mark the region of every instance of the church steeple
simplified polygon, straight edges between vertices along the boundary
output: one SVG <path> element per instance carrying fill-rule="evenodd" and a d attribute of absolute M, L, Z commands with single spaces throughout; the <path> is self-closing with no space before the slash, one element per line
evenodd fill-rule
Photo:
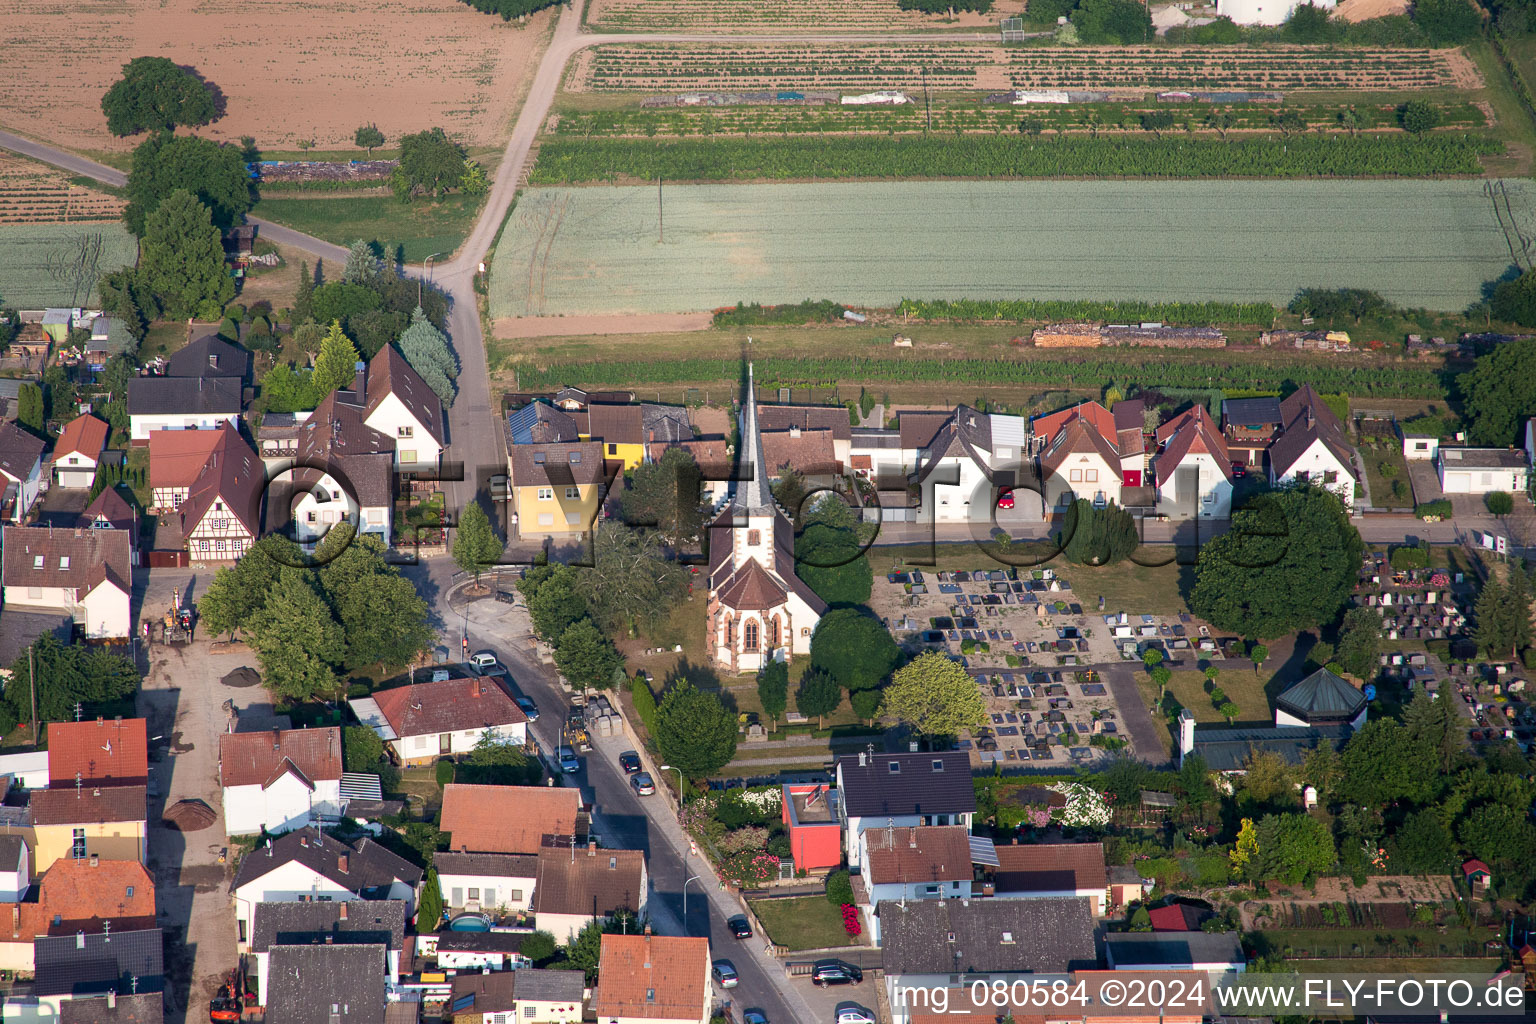
<path fill-rule="evenodd" d="M 751 478 L 739 481 L 735 502 L 737 511 L 747 513 L 775 510 L 776 506 L 769 485 L 769 473 L 764 454 L 757 414 L 753 368 L 749 361 L 747 391 L 743 407 L 740 434 L 741 452 L 740 465 L 742 475 Z"/>

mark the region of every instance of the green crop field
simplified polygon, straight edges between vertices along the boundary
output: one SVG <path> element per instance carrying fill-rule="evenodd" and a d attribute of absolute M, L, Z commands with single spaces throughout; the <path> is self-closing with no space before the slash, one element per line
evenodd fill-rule
<path fill-rule="evenodd" d="M 853 305 L 892 307 L 902 298 L 1286 301 L 1306 286 L 1369 288 L 1402 306 L 1458 311 L 1479 298 L 1483 283 L 1502 275 L 1511 264 L 1511 246 L 1480 181 L 1131 181 L 907 182 L 672 186 L 656 187 L 534 188 L 522 195 L 498 246 L 489 288 L 492 317 L 702 311 L 739 302 L 781 303 L 822 296 Z M 1536 186 L 1510 181 L 1508 190 L 1517 225 L 1529 237 L 1536 214 Z"/>
<path fill-rule="evenodd" d="M 137 257 L 137 240 L 119 223 L 61 224 L 30 224 L 0 224 L 0 305 L 32 309 L 38 308 L 84 306 L 95 301 L 95 280 L 101 274 L 135 264 Z M 79 241 L 95 235 L 101 236 L 101 245 L 95 248 L 95 271 L 80 288 L 53 269 Z"/>

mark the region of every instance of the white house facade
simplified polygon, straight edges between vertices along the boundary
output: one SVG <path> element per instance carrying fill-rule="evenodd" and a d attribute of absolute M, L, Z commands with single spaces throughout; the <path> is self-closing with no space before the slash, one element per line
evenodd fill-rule
<path fill-rule="evenodd" d="M 1526 492 L 1530 472 L 1525 453 L 1517 449 L 1479 449 L 1443 446 L 1438 449 L 1437 468 L 1442 491 L 1447 494 L 1483 495 L 1497 490 L 1517 495 Z"/>
<path fill-rule="evenodd" d="M 532 855 L 463 853 L 440 852 L 434 860 L 444 905 L 454 911 L 496 911 L 502 913 L 518 913 L 530 910 L 536 882 L 538 858 Z"/>
<path fill-rule="evenodd" d="M 45 527 L 7 527 L 4 534 L 3 573 L 4 602 L 8 607 L 56 610 L 69 613 L 89 639 L 123 639 L 131 635 L 131 581 L 132 565 L 131 542 L 126 530 L 56 529 Z"/>
<path fill-rule="evenodd" d="M 1346 509 L 1353 510 L 1355 477 L 1348 463 L 1342 460 L 1321 438 L 1314 440 L 1296 457 L 1285 465 L 1271 464 L 1270 474 L 1272 483 L 1279 485 L 1309 484 L 1329 491 L 1340 497 Z"/>

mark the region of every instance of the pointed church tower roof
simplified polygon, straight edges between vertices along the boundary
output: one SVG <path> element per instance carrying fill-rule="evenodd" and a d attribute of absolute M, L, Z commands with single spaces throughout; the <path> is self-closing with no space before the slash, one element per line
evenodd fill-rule
<path fill-rule="evenodd" d="M 739 481 L 735 502 L 737 509 L 749 513 L 762 510 L 777 510 L 769 485 L 770 476 L 764 455 L 757 413 L 753 367 L 749 361 L 746 399 L 743 407 L 741 429 L 741 475 L 750 478 Z"/>

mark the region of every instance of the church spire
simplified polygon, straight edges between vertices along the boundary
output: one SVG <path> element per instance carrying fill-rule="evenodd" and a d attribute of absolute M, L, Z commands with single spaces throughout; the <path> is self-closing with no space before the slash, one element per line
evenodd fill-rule
<path fill-rule="evenodd" d="M 749 361 L 748 372 L 747 393 L 743 407 L 740 440 L 742 448 L 740 463 L 742 475 L 751 477 L 738 482 L 736 506 L 746 512 L 775 508 L 769 482 L 768 467 L 764 456 L 757 414 L 753 367 Z"/>

